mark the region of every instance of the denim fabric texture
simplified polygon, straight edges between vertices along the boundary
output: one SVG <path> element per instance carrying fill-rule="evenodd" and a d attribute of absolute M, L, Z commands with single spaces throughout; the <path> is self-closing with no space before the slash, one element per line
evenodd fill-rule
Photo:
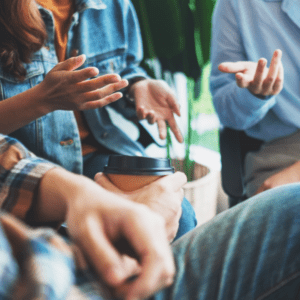
<path fill-rule="evenodd" d="M 138 21 L 133 6 L 129 0 L 77 0 L 76 5 L 76 11 L 73 15 L 68 35 L 67 57 L 70 57 L 73 50 L 77 50 L 79 55 L 86 54 L 86 61 L 83 67 L 89 67 L 93 66 L 99 68 L 99 76 L 110 73 L 118 73 L 122 77 L 130 80 L 136 77 L 147 77 L 146 72 L 138 66 L 143 56 L 142 43 Z M 86 172 L 90 165 L 83 167 L 83 162 L 80 137 L 75 117 L 73 112 L 58 110 L 41 117 L 9 135 L 24 143 L 27 148 L 38 156 L 62 166 L 69 171 L 82 174 Z M 54 41 L 54 20 L 51 12 L 39 6 L 48 34 L 47 44 L 39 51 L 35 53 L 31 64 L 25 64 L 27 75 L 24 82 L 19 82 L 11 76 L 3 72 L 0 64 L 0 101 L 25 91 L 41 82 L 45 76 L 57 63 Z M 146 155 L 141 144 L 131 139 L 122 129 L 117 127 L 111 119 L 106 106 L 100 109 L 84 111 L 84 115 L 90 129 L 97 142 L 108 149 L 108 152 L 127 155 Z M 135 107 L 124 98 L 109 106 L 129 120 L 136 119 Z M 189 203 L 185 203 L 183 210 L 184 219 L 180 228 L 180 235 L 195 227 L 196 220 L 194 211 Z M 91 178 L 104 166 L 102 161 L 99 165 L 101 154 L 93 168 L 98 169 L 94 174 L 86 174 Z"/>
<path fill-rule="evenodd" d="M 275 300 L 300 299 L 300 213 L 300 184 L 292 184 L 267 191 L 222 213 L 207 223 L 198 227 L 175 242 L 172 246 L 177 269 L 173 285 L 155 294 L 150 300 Z M 0 251 L 1 255 L 0 268 L 1 281 L 0 288 L 0 299 L 44 299 L 55 300 L 62 299 L 83 300 L 116 300 L 107 294 L 108 288 L 86 263 L 76 263 L 76 255 L 72 256 L 68 252 L 56 249 L 58 244 L 51 242 L 55 236 L 54 232 L 41 228 L 37 231 L 23 229 L 23 246 L 22 256 L 17 260 L 12 251 L 13 242 L 20 240 L 17 234 L 11 234 L 9 240 L 3 232 L 0 222 Z M 26 283 L 26 290 L 18 279 L 21 274 Z M 20 266 L 25 267 L 26 272 L 22 272 Z M 28 296 L 25 292 L 31 292 Z M 14 297 L 18 293 L 18 298 Z"/>
<path fill-rule="evenodd" d="M 173 244 L 173 250 L 177 266 L 177 273 L 174 284 L 151 299 L 160 300 L 170 299 L 175 300 L 273 300 L 300 299 L 300 187 L 298 183 L 275 188 L 260 194 L 220 214 L 210 221 L 187 234 Z"/>
<path fill-rule="evenodd" d="M 95 66 L 100 70 L 99 75 L 110 73 L 117 73 L 124 78 L 130 80 L 136 77 L 147 77 L 145 71 L 138 66 L 142 58 L 142 44 L 138 22 L 134 9 L 130 1 L 126 0 L 76 0 L 76 11 L 73 16 L 68 35 L 67 58 L 71 56 L 72 50 L 78 50 L 78 55 L 86 54 L 86 61 L 83 67 Z M 20 141 L 31 151 L 37 155 L 60 165 L 73 172 L 82 173 L 83 166 L 80 139 L 77 124 L 73 112 L 59 110 L 48 114 L 34 121 L 11 134 Z M 41 82 L 45 76 L 57 63 L 54 41 L 54 20 L 51 12 L 39 6 L 47 30 L 48 36 L 47 45 L 33 55 L 32 63 L 25 65 L 27 76 L 23 82 L 19 82 L 14 78 L 4 72 L 0 63 L 0 101 L 25 91 Z M 144 155 L 144 149 L 138 142 L 134 141 L 122 130 L 113 124 L 108 112 L 105 107 L 101 109 L 85 111 L 85 117 L 92 132 L 98 143 L 120 154 L 131 155 Z M 127 118 L 132 119 L 136 118 L 135 109 L 128 107 L 128 101 L 121 99 L 110 106 Z"/>

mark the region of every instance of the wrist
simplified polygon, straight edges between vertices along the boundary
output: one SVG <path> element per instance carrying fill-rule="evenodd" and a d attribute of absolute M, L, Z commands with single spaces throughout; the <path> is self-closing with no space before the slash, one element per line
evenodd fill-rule
<path fill-rule="evenodd" d="M 31 91 L 33 93 L 33 97 L 35 104 L 35 105 L 37 112 L 38 115 L 42 116 L 54 111 L 56 109 L 53 109 L 51 105 L 51 101 L 48 100 L 47 89 L 44 85 L 44 80 L 37 85 L 32 88 Z"/>
<path fill-rule="evenodd" d="M 275 95 L 269 95 L 265 96 L 260 94 L 255 94 L 250 91 L 250 93 L 256 97 L 257 98 L 261 100 L 265 100 L 265 101 L 270 99 Z"/>
<path fill-rule="evenodd" d="M 70 202 L 75 200 L 81 187 L 83 183 L 82 176 L 74 174 L 62 168 L 58 167 L 48 171 L 41 180 L 39 187 L 37 199 L 36 204 L 34 210 L 34 216 L 36 221 L 53 222 L 65 222 L 67 214 L 70 207 Z"/>
<path fill-rule="evenodd" d="M 124 97 L 130 101 L 131 102 L 135 102 L 134 91 L 134 90 L 136 86 L 135 84 L 141 81 L 143 81 L 147 79 L 148 78 L 142 77 L 137 77 L 132 79 L 131 80 L 130 78 L 128 87 L 124 93 Z"/>

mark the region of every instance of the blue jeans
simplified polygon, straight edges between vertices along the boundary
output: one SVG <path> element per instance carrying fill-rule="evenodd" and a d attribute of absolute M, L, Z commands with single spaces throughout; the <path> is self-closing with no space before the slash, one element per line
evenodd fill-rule
<path fill-rule="evenodd" d="M 173 285 L 153 296 L 151 300 L 183 300 L 187 299 L 194 300 L 246 300 L 250 299 L 275 300 L 300 299 L 300 184 L 292 184 L 287 186 L 275 188 L 258 195 L 220 214 L 210 221 L 182 237 L 172 245 L 177 267 L 177 274 Z"/>
<path fill-rule="evenodd" d="M 109 154 L 105 154 L 97 152 L 95 152 L 84 156 L 83 161 L 83 174 L 89 178 L 93 179 L 96 173 L 103 171 L 104 167 L 108 162 Z M 179 223 L 179 228 L 176 236 L 174 241 L 183 235 L 196 227 L 197 223 L 196 216 L 193 208 L 189 201 L 184 197 L 182 204 L 182 214 Z"/>

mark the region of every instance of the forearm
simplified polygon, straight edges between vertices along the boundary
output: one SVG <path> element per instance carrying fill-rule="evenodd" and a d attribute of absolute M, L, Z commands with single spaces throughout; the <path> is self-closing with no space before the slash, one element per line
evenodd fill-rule
<path fill-rule="evenodd" d="M 233 78 L 229 83 L 215 87 L 217 86 L 212 87 L 213 103 L 222 125 L 240 130 L 245 130 L 253 126 L 263 119 L 268 112 L 276 103 L 275 97 L 265 100 L 260 99 L 253 95 L 246 89 L 239 88 Z M 223 81 L 220 76 L 218 80 Z M 216 81 L 212 82 L 216 84 Z"/>
<path fill-rule="evenodd" d="M 124 68 L 120 74 L 121 77 L 128 80 L 130 84 L 135 78 L 142 77 L 147 78 L 148 76 L 146 72 L 140 65 L 140 64 L 143 59 L 143 47 L 141 34 L 140 30 L 139 23 L 135 10 L 131 2 L 125 11 L 123 11 L 124 15 L 124 28 L 126 39 L 128 45 L 126 55 L 126 68 Z"/>
<path fill-rule="evenodd" d="M 43 222 L 49 223 L 50 222 L 65 222 L 67 218 L 67 214 L 75 214 L 79 211 L 78 207 L 86 206 L 94 195 L 100 205 L 101 199 L 108 199 L 113 195 L 102 188 L 92 180 L 84 176 L 72 173 L 62 168 L 58 167 L 50 170 L 44 175 L 40 182 L 38 189 L 37 197 L 33 206 L 30 214 L 33 221 L 38 223 Z"/>
<path fill-rule="evenodd" d="M 9 134 L 14 131 L 28 124 L 38 118 L 48 113 L 49 111 L 43 103 L 43 94 L 40 85 L 38 85 L 30 89 L 13 97 L 0 101 L 0 132 L 4 134 Z"/>
<path fill-rule="evenodd" d="M 38 191 L 37 198 L 33 207 L 31 215 L 35 222 L 65 222 L 70 200 L 74 201 L 80 198 L 80 195 L 85 191 L 85 181 L 87 186 L 90 182 L 89 179 L 79 175 L 77 175 L 61 168 L 55 168 L 48 171 L 41 180 Z"/>
<path fill-rule="evenodd" d="M 243 35 L 239 18 L 237 17 L 238 9 L 233 5 L 232 1 L 228 0 L 229 1 L 217 2 L 213 16 L 212 27 L 211 67 L 210 82 L 210 90 L 212 95 L 215 108 L 222 124 L 229 127 L 237 129 L 244 130 L 253 126 L 259 122 L 267 113 L 275 103 L 275 98 L 273 97 L 267 100 L 263 100 L 258 98 L 252 94 L 246 89 L 239 88 L 236 83 L 235 74 L 222 73 L 219 69 L 220 64 L 226 62 L 238 62 L 251 60 L 245 50 Z"/>
<path fill-rule="evenodd" d="M 50 169 L 54 168 L 55 165 L 42 159 L 37 158 L 20 143 L 10 137 L 6 137 L 0 134 L 0 200 L 1 210 L 3 210 L 11 213 L 15 216 L 21 219 L 25 219 L 28 212 L 32 206 L 36 197 L 36 193 L 41 179 Z"/>

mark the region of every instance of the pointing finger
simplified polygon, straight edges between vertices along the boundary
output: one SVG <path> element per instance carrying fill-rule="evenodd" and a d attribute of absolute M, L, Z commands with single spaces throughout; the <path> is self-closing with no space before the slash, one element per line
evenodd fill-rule
<path fill-rule="evenodd" d="M 282 53 L 281 50 L 276 50 L 273 55 L 270 65 L 269 71 L 267 76 L 263 83 L 262 88 L 262 94 L 266 96 L 271 94 L 272 92 L 274 83 L 277 77 L 278 72 L 281 60 Z"/>
<path fill-rule="evenodd" d="M 179 143 L 183 143 L 183 137 L 181 133 L 181 131 L 178 125 L 177 124 L 175 119 L 173 115 L 168 120 L 168 122 L 169 126 L 175 137 Z"/>
<path fill-rule="evenodd" d="M 175 96 L 171 94 L 170 93 L 166 99 L 169 106 L 173 111 L 175 113 L 179 116 L 181 115 L 180 110 L 180 106 Z"/>

